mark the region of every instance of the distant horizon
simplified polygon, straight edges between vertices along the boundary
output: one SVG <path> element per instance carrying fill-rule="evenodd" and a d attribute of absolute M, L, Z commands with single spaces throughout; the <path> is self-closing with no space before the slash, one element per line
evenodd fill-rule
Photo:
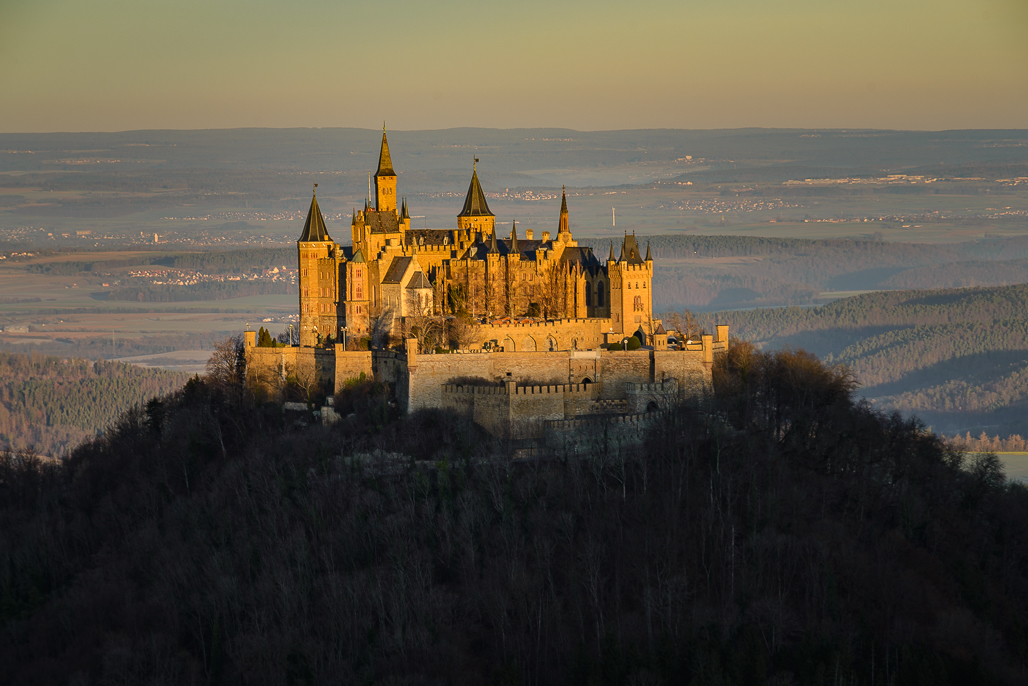
<path fill-rule="evenodd" d="M 416 128 L 386 128 L 387 133 L 439 132 L 465 130 L 526 131 L 548 130 L 581 133 L 612 133 L 638 131 L 727 132 L 754 131 L 785 131 L 852 132 L 911 133 L 956 133 L 965 131 L 984 132 L 1028 132 L 1028 124 L 1022 127 L 911 128 L 857 127 L 744 126 L 730 127 L 640 127 L 608 128 L 576 128 L 564 126 L 451 126 Z M 117 134 L 161 132 L 270 131 L 315 131 L 338 130 L 366 131 L 380 133 L 382 127 L 350 126 L 227 126 L 223 127 L 150 127 L 106 130 L 102 129 L 76 130 L 67 129 L 40 131 L 0 131 L 0 136 L 10 135 Z"/>
<path fill-rule="evenodd" d="M 1028 126 L 1028 3 L 1020 0 L 864 0 L 860 4 L 806 0 L 703 2 L 699 0 L 641 0 L 630 5 L 606 0 L 520 0 L 516 3 L 416 2 L 412 0 L 297 0 L 289 4 L 266 0 L 182 0 L 175 2 L 108 0 L 12 0 L 0 6 L 0 130 L 19 133 L 100 132 L 261 128 L 379 127 L 384 118 L 394 130 L 438 130 L 475 124 L 488 128 L 567 128 L 578 131 L 768 129 L 840 129 L 919 131 L 1020 129 Z"/>

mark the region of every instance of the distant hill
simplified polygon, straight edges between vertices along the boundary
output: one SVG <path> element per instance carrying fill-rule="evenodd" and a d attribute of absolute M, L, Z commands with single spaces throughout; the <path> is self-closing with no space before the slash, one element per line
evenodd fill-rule
<path fill-rule="evenodd" d="M 0 450 L 30 449 L 46 455 L 59 455 L 73 448 L 83 440 L 107 428 L 132 406 L 144 403 L 152 397 L 169 393 L 180 388 L 189 376 L 161 369 L 144 369 L 120 362 L 65 359 L 44 355 L 0 352 Z"/>
<path fill-rule="evenodd" d="M 770 349 L 805 348 L 830 363 L 845 363 L 856 375 L 862 395 L 873 400 L 879 408 L 917 414 L 938 431 L 948 433 L 987 430 L 990 435 L 1028 434 L 1028 284 L 1004 287 L 876 292 L 839 300 L 820 307 L 756 309 L 699 315 L 708 328 L 715 322 L 730 324 L 732 335 Z"/>

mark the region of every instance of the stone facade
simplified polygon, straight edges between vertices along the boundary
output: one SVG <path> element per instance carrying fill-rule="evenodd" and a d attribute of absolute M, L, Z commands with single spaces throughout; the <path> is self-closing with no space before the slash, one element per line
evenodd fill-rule
<path fill-rule="evenodd" d="M 508 238 L 500 239 L 475 167 L 469 189 L 454 230 L 413 230 L 405 199 L 397 201 L 397 177 L 384 131 L 378 170 L 375 175 L 375 207 L 368 203 L 351 218 L 352 247 L 343 247 L 331 240 L 315 194 L 298 244 L 300 329 L 298 346 L 257 348 L 255 332 L 245 332 L 247 371 L 252 383 L 274 386 L 289 381 L 330 394 L 363 376 L 389 385 L 404 411 L 434 408 L 467 414 L 496 437 L 540 439 L 548 429 L 600 425 L 606 437 L 613 422 L 625 437 L 645 426 L 642 417 L 710 392 L 713 357 L 728 349 L 728 326 L 718 326 L 715 334 L 669 346 L 669 336 L 652 312 L 653 261 L 648 245 L 644 255 L 634 236 L 625 235 L 617 258 L 612 243 L 607 260 L 602 263 L 589 248 L 580 247 L 572 235 L 566 193 L 562 198 L 555 236 L 544 230 L 539 240 L 529 231 L 520 239 L 513 224 Z M 378 326 L 399 333 L 424 320 L 454 314 L 474 321 L 470 343 L 446 355 L 418 349 L 417 339 L 408 337 L 395 350 L 354 350 L 354 343 Z M 635 334 L 644 346 L 634 351 L 605 349 Z"/>
<path fill-rule="evenodd" d="M 481 322 L 476 340 L 463 344 L 473 348 L 504 339 L 508 332 L 499 331 L 514 322 L 570 320 L 590 337 L 588 343 L 567 333 L 567 347 L 595 345 L 601 332 L 651 337 L 659 324 L 653 320 L 652 297 L 653 261 L 647 246 L 645 257 L 633 236 L 625 235 L 617 258 L 613 243 L 604 262 L 590 248 L 579 246 L 572 233 L 566 194 L 562 195 L 555 233 L 543 231 L 538 239 L 530 231 L 520 238 L 513 223 L 508 236 L 501 238 L 477 173 L 477 158 L 468 192 L 454 229 L 412 229 L 406 199 L 397 204 L 397 182 L 386 135 L 383 131 L 379 165 L 375 174 L 374 207 L 368 202 L 353 214 L 350 225 L 352 248 L 339 245 L 331 238 L 314 194 L 298 247 L 300 275 L 300 345 L 317 346 L 368 335 L 375 326 L 399 334 L 412 309 L 427 315 L 463 314 Z"/>

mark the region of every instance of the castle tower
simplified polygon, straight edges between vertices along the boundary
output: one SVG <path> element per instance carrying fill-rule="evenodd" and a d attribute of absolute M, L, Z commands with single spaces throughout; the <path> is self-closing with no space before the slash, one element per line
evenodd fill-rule
<path fill-rule="evenodd" d="M 648 333 L 652 318 L 652 286 L 653 264 L 648 247 L 646 258 L 642 256 L 634 234 L 630 237 L 626 234 L 623 240 L 621 254 L 616 262 L 613 261 L 613 249 L 608 262 L 608 272 L 610 280 L 610 302 L 613 331 L 629 336 L 641 329 L 644 333 Z"/>
<path fill-rule="evenodd" d="M 490 211 L 482 188 L 477 175 L 477 164 L 478 158 L 476 158 L 473 167 L 473 174 L 464 205 L 461 211 L 457 216 L 457 228 L 474 233 L 478 231 L 491 234 L 495 229 L 495 215 Z"/>
<path fill-rule="evenodd" d="M 345 276 L 344 287 L 344 306 L 346 330 L 350 336 L 355 337 L 365 334 L 369 331 L 370 299 L 370 286 L 368 265 L 360 249 L 354 252 L 352 259 L 346 262 L 344 266 Z"/>
<path fill-rule="evenodd" d="M 317 201 L 315 189 L 302 234 L 297 243 L 298 249 L 300 315 L 299 330 L 301 346 L 316 346 L 330 336 L 337 337 L 339 327 L 338 304 L 338 247 L 329 235 Z"/>
<path fill-rule="evenodd" d="M 377 212 L 397 211 L 397 199 L 396 195 L 397 185 L 397 176 L 393 169 L 384 125 L 378 169 L 375 174 L 376 208 Z"/>

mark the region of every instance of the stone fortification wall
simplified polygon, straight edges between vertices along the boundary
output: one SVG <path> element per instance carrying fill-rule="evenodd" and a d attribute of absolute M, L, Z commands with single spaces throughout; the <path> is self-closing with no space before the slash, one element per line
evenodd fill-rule
<path fill-rule="evenodd" d="M 266 386 L 278 386 L 292 376 L 302 384 L 314 379 L 325 392 L 332 393 L 341 388 L 349 379 L 358 379 L 363 373 L 366 378 L 406 388 L 406 357 L 393 351 L 346 351 L 341 344 L 331 348 L 291 346 L 271 348 L 256 346 L 255 332 L 246 332 L 244 343 L 248 377 L 259 384 Z"/>
<path fill-rule="evenodd" d="M 543 430 L 546 446 L 559 454 L 609 458 L 616 459 L 626 451 L 637 450 L 639 445 L 644 441 L 647 428 L 659 414 L 648 413 L 543 422 Z"/>
<path fill-rule="evenodd" d="M 611 327 L 611 319 L 588 318 L 584 319 L 563 319 L 540 322 L 493 324 L 484 325 L 480 327 L 478 336 L 482 345 L 489 344 L 503 348 L 504 352 L 519 352 L 550 351 L 551 347 L 557 351 L 594 349 L 604 343 L 604 335 Z"/>
<path fill-rule="evenodd" d="M 593 402 L 597 384 L 563 384 L 528 386 L 519 386 L 512 380 L 499 385 L 482 386 L 455 384 L 445 384 L 442 388 L 442 405 L 444 409 L 472 417 L 474 422 L 496 436 L 503 438 L 538 438 L 542 436 L 544 423 L 588 412 Z"/>

